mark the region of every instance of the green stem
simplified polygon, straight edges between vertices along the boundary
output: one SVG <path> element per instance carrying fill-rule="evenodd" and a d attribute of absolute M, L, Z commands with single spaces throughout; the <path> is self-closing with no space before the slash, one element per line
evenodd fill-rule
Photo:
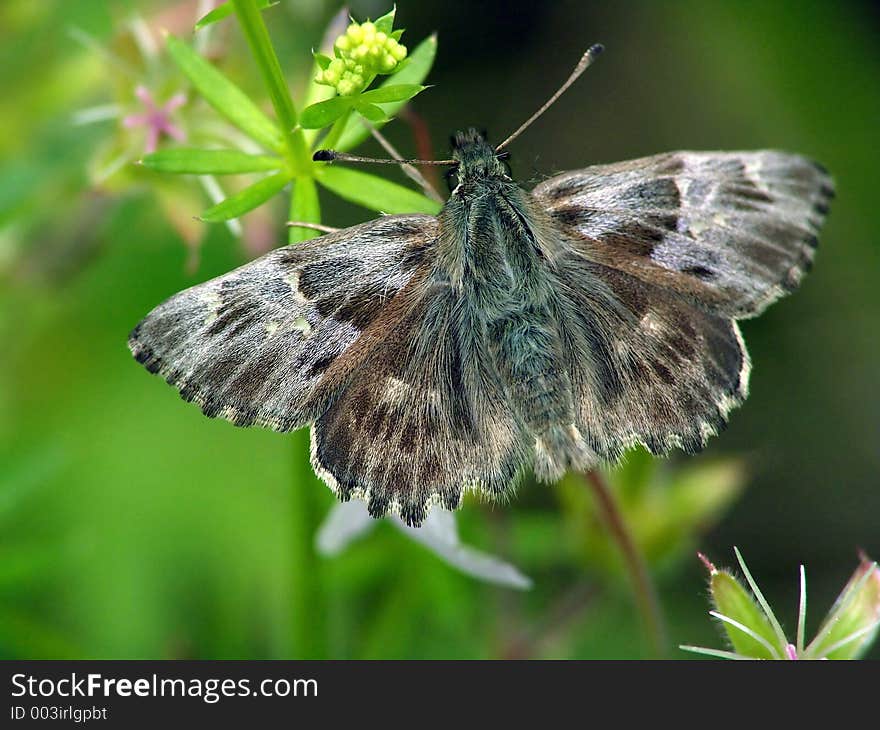
<path fill-rule="evenodd" d="M 309 444 L 309 428 L 303 428 L 292 435 L 293 444 L 294 476 L 290 498 L 291 510 L 291 592 L 289 609 L 290 625 L 290 646 L 288 658 L 303 659 L 321 659 L 327 656 L 327 622 L 326 597 L 321 578 L 321 567 L 314 546 L 314 536 L 321 517 L 320 490 L 323 486 L 313 474 L 308 462 Z"/>
<path fill-rule="evenodd" d="M 644 559 L 630 532 L 613 494 L 603 476 L 597 470 L 591 470 L 584 475 L 587 485 L 596 497 L 601 515 L 613 538 L 617 542 L 633 585 L 637 607 L 640 613 L 655 657 L 665 656 L 667 643 L 665 624 L 658 598 Z"/>
<path fill-rule="evenodd" d="M 320 145 L 322 149 L 333 149 L 339 141 L 347 126 L 352 114 L 353 110 L 349 109 L 340 117 L 334 123 L 327 135 L 321 140 Z"/>
<path fill-rule="evenodd" d="M 297 127 L 297 114 L 261 13 L 253 0 L 233 0 L 235 10 L 241 27 L 265 82 L 282 131 L 293 173 L 300 173 L 309 169 L 311 162 L 307 143 L 301 129 Z"/>

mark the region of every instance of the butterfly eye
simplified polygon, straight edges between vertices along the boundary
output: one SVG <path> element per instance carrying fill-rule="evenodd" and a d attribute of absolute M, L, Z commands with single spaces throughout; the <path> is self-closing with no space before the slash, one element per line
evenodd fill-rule
<path fill-rule="evenodd" d="M 458 174 L 458 165 L 450 168 L 445 172 L 444 177 L 447 183 L 450 192 L 450 194 L 459 183 Z"/>

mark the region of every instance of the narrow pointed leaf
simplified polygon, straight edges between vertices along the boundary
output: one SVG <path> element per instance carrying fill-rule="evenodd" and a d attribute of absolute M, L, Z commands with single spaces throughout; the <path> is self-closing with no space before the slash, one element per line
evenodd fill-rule
<path fill-rule="evenodd" d="M 441 205 L 423 195 L 401 185 L 373 175 L 348 168 L 325 165 L 318 168 L 316 173 L 318 182 L 341 197 L 372 210 L 391 214 L 408 213 L 421 213 L 436 214 L 440 209 Z"/>
<path fill-rule="evenodd" d="M 437 37 L 433 35 L 420 43 L 406 59 L 407 65 L 389 77 L 377 90 L 386 86 L 406 84 L 421 84 L 427 76 L 434 62 L 437 50 Z M 369 130 L 358 117 L 353 117 L 347 126 L 335 148 L 341 151 L 352 149 L 370 136 Z M 391 118 L 408 102 L 400 101 L 387 103 L 382 106 L 387 118 Z M 375 126 L 381 127 L 383 123 Z"/>
<path fill-rule="evenodd" d="M 337 96 L 312 105 L 304 109 L 300 117 L 300 125 L 307 129 L 319 129 L 330 125 L 348 111 L 354 105 L 354 99 L 350 97 Z"/>
<path fill-rule="evenodd" d="M 396 12 L 396 6 L 390 11 L 373 22 L 377 30 L 377 31 L 389 34 L 392 32 L 394 20 Z"/>
<path fill-rule="evenodd" d="M 268 200 L 283 189 L 291 178 L 285 173 L 278 173 L 266 177 L 205 211 L 200 218 L 207 222 L 220 222 L 235 218 L 257 207 Z"/>
<path fill-rule="evenodd" d="M 398 102 L 402 102 L 412 98 L 425 89 L 426 87 L 419 84 L 389 84 L 360 94 L 360 100 L 372 104 L 379 103 Z"/>
<path fill-rule="evenodd" d="M 198 30 L 224 19 L 228 17 L 234 13 L 234 8 L 231 2 L 225 2 L 205 15 L 196 22 L 195 29 Z M 278 4 L 280 0 L 256 0 L 258 9 L 262 10 Z"/>
<path fill-rule="evenodd" d="M 268 155 L 251 155 L 235 150 L 211 150 L 187 148 L 171 148 L 147 155 L 143 158 L 142 163 L 145 167 L 162 172 L 188 174 L 230 174 L 278 170 L 284 165 L 281 159 Z"/>
<path fill-rule="evenodd" d="M 173 36 L 169 35 L 166 42 L 169 53 L 177 65 L 209 103 L 221 114 L 255 140 L 270 149 L 277 150 L 282 149 L 282 137 L 278 126 L 261 111 L 239 87 L 182 41 Z"/>

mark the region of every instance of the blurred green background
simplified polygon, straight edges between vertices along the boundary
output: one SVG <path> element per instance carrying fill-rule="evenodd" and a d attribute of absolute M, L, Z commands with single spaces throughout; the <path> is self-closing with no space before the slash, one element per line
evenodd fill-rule
<path fill-rule="evenodd" d="M 83 125 L 78 111 L 131 102 L 134 85 L 154 81 L 163 100 L 182 78 L 162 55 L 159 27 L 190 38 L 198 2 L 6 1 L 0 7 L 0 575 L 0 658 L 335 658 L 642 657 L 648 650 L 627 582 L 584 488 L 573 478 L 553 489 L 526 483 L 509 506 L 467 503 L 459 515 L 463 540 L 512 561 L 536 581 L 526 594 L 489 586 L 457 573 L 386 523 L 335 559 L 315 555 L 312 536 L 334 499 L 308 468 L 306 435 L 281 435 L 210 420 L 130 359 L 126 334 L 145 313 L 171 293 L 224 272 L 283 239 L 284 208 L 269 206 L 246 217 L 242 241 L 222 226 L 203 227 L 191 219 L 210 203 L 196 182 L 164 178 L 132 168 L 137 142 L 115 119 Z M 834 173 L 839 189 L 814 270 L 798 293 L 742 327 L 754 362 L 750 399 L 703 455 L 654 464 L 637 455 L 614 479 L 659 583 L 671 644 L 723 645 L 707 615 L 705 575 L 693 554 L 697 547 L 727 566 L 737 544 L 789 631 L 795 627 L 798 563 L 807 564 L 812 632 L 856 564 L 858 547 L 880 556 L 880 247 L 877 218 L 880 104 L 880 8 L 868 2 L 470 2 L 400 1 L 397 20 L 408 46 L 437 30 L 440 47 L 428 90 L 414 101 L 415 122 L 395 121 L 386 134 L 406 154 L 417 154 L 413 131 L 423 121 L 438 156 L 451 131 L 476 124 L 500 140 L 546 99 L 590 42 L 602 41 L 608 52 L 512 149 L 514 174 L 529 184 L 561 170 L 675 149 L 785 148 L 818 158 Z M 295 97 L 307 80 L 310 52 L 339 5 L 319 0 L 284 0 L 264 15 Z M 216 28 L 205 52 L 252 95 L 266 97 L 234 19 Z M 325 222 L 341 227 L 373 215 L 328 197 L 322 200 Z M 130 28 L 138 15 L 160 49 L 151 66 L 138 56 Z M 351 2 L 358 19 L 382 15 L 386 2 Z"/>

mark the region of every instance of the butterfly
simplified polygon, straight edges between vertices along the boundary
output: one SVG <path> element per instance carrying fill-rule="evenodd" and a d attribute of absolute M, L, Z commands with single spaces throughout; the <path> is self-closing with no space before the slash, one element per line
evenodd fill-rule
<path fill-rule="evenodd" d="M 510 138 L 495 148 L 474 128 L 454 135 L 450 161 L 453 189 L 439 215 L 391 215 L 273 251 L 229 273 L 176 294 L 149 313 L 130 335 L 129 346 L 136 359 L 211 416 L 286 432 L 311 425 L 311 464 L 341 500 L 362 498 L 375 518 L 391 513 L 417 527 L 433 505 L 456 509 L 467 491 L 504 499 L 527 468 L 542 482 L 617 459 L 639 443 L 655 454 L 700 451 L 747 395 L 751 363 L 736 321 L 756 316 L 775 300 L 795 289 L 811 265 L 834 188 L 826 169 L 804 157 L 781 151 L 725 152 L 680 151 L 581 169 L 551 177 L 528 192 L 512 180 L 502 147 L 545 110 L 576 76 L 578 69 L 560 91 Z M 326 151 L 315 159 L 346 159 Z"/>

